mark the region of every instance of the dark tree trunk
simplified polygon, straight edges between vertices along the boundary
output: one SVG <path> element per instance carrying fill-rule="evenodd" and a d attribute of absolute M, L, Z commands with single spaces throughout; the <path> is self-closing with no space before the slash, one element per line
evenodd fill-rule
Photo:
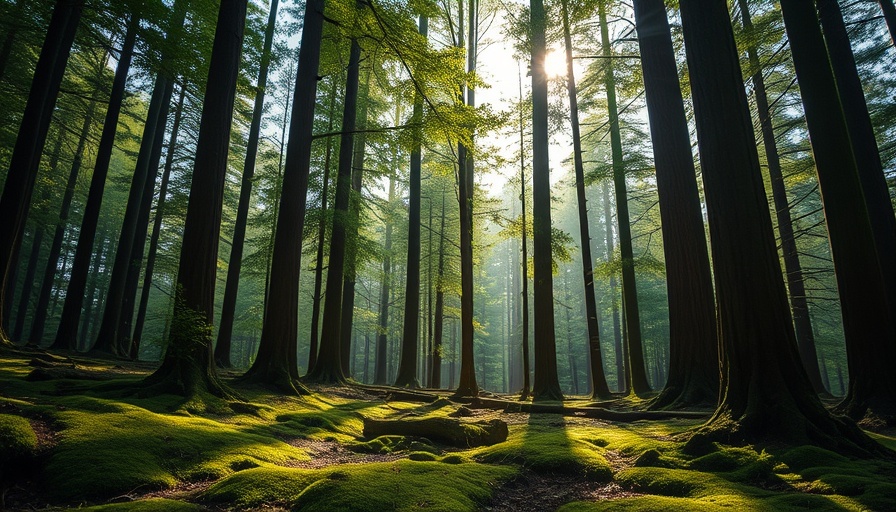
<path fill-rule="evenodd" d="M 297 316 L 301 249 L 311 157 L 312 135 L 320 56 L 325 0 L 307 0 L 306 5 L 293 100 L 293 105 L 282 187 L 270 272 L 270 284 L 258 354 L 253 365 L 245 376 L 249 380 L 276 386 L 284 390 L 297 393 L 304 391 L 298 383 L 298 373 L 296 349 L 297 337 Z"/>
<path fill-rule="evenodd" d="M 129 353 L 129 357 L 135 360 L 139 358 L 139 351 L 146 318 L 147 307 L 150 293 L 161 230 L 161 226 L 166 202 L 167 190 L 174 159 L 186 92 L 186 85 L 182 85 L 168 146 L 165 164 L 161 180 L 159 194 L 147 258 L 143 284 Z"/>
<path fill-rule="evenodd" d="M 442 194 L 441 215 L 438 252 L 439 256 L 438 265 L 438 277 L 436 283 L 436 292 L 433 335 L 433 345 L 432 358 L 429 387 L 434 389 L 441 388 L 442 344 L 444 321 L 444 287 L 443 283 L 444 277 L 445 226 L 446 208 L 445 209 L 446 194 L 444 188 Z"/>
<path fill-rule="evenodd" d="M 546 52 L 545 32 L 546 20 L 543 0 L 530 0 L 532 43 L 531 73 L 532 77 L 533 189 L 534 306 L 534 326 L 535 330 L 533 400 L 562 400 L 563 396 L 560 388 L 557 371 L 553 297 L 551 204 L 548 120 L 548 84 L 544 67 Z"/>
<path fill-rule="evenodd" d="M 628 363 L 627 368 L 631 385 L 630 391 L 640 395 L 651 392 L 651 388 L 647 378 L 639 314 L 627 191 L 621 136 L 616 96 L 616 86 L 605 7 L 605 1 L 600 1 L 599 6 L 599 15 L 601 31 L 602 55 L 606 60 L 605 67 L 605 83 L 610 124 L 610 133 L 614 184 L 616 200 L 618 230 L 622 271 L 622 299 L 628 346 Z"/>
<path fill-rule="evenodd" d="M 407 244 L 407 270 L 405 288 L 405 301 L 404 320 L 399 367 L 394 386 L 415 388 L 420 386 L 417 376 L 418 338 L 419 332 L 421 229 L 421 169 L 422 163 L 421 144 L 422 130 L 419 125 L 422 121 L 423 111 L 423 101 L 418 92 L 415 98 L 412 119 L 415 140 L 410 156 L 409 197 L 409 210 Z M 422 15 L 419 20 L 419 33 L 426 39 L 428 31 L 428 19 Z"/>
<path fill-rule="evenodd" d="M 100 212 L 104 187 L 109 168 L 129 70 L 136 38 L 136 30 L 140 26 L 136 13 L 129 24 L 116 70 L 99 146 L 97 152 L 90 186 L 82 220 L 70 278 L 67 288 L 61 319 L 51 349 L 73 349 L 77 342 L 78 327 L 81 317 L 87 281 Z M 154 106 L 150 103 L 150 113 Z"/>
<path fill-rule="evenodd" d="M 341 326 L 343 286 L 343 280 L 345 268 L 348 213 L 351 191 L 354 132 L 356 125 L 359 79 L 359 66 L 361 49 L 357 39 L 352 38 L 347 73 L 341 136 L 332 228 L 326 282 L 326 300 L 324 306 L 320 349 L 317 360 L 305 378 L 309 381 L 323 383 L 341 383 L 346 381 L 341 352 Z"/>
<path fill-rule="evenodd" d="M 221 318 L 214 354 L 216 365 L 226 368 L 231 367 L 231 349 L 232 333 L 235 314 L 243 252 L 254 175 L 256 164 L 267 79 L 276 24 L 278 0 L 272 0 L 267 25 L 256 90 L 254 107 L 247 145 L 239 199 L 223 300 Z"/>
<path fill-rule="evenodd" d="M 461 283 L 461 363 L 456 396 L 478 396 L 479 390 L 476 380 L 474 353 L 474 324 L 473 245 L 473 163 L 464 144 L 458 144 L 458 190 L 460 235 Z M 464 48 L 463 33 L 463 0 L 459 0 L 458 46 Z M 470 51 L 469 59 L 476 59 Z M 474 19 L 470 19 L 470 24 L 475 23 Z M 472 49 L 475 42 L 470 42 Z M 476 66 L 471 62 L 470 67 Z"/>
<path fill-rule="evenodd" d="M 341 342 L 343 371 L 346 376 L 354 377 L 354 363 L 355 359 L 350 351 L 353 326 L 353 315 L 354 311 L 357 256 L 360 225 L 360 209 L 362 202 L 362 190 L 366 142 L 366 132 L 371 71 L 368 69 L 363 89 L 360 93 L 359 100 L 362 106 L 360 120 L 357 124 L 358 135 L 354 142 L 351 179 L 352 191 L 349 206 L 349 222 L 347 228 L 346 251 L 346 263 L 343 281 L 343 296 L 341 326 L 340 330 Z"/>
<path fill-rule="evenodd" d="M 567 0 L 563 0 L 561 4 L 567 69 L 567 88 L 570 105 L 570 115 L 572 131 L 575 171 L 584 283 L 586 320 L 588 332 L 588 349 L 590 369 L 592 397 L 596 399 L 609 398 L 610 394 L 604 370 L 594 284 L 593 264 L 585 189 L 583 155 L 581 144 L 576 85 L 573 64 L 573 56 Z"/>
<path fill-rule="evenodd" d="M 832 418 L 814 393 L 799 358 L 757 153 L 749 110 L 727 5 L 713 0 L 681 0 L 680 7 L 692 91 L 709 221 L 718 310 L 720 344 L 723 363 L 722 382 L 722 400 L 713 417 L 701 430 L 713 439 L 729 442 L 773 439 L 795 442 L 810 441 L 835 448 L 849 444 L 848 439 L 864 439 L 859 429 Z"/>
<path fill-rule="evenodd" d="M 896 46 L 896 7 L 893 0 L 879 0 L 883 13 L 892 41 Z"/>
<path fill-rule="evenodd" d="M 177 393 L 187 396 L 207 392 L 228 398 L 230 392 L 218 378 L 212 352 L 212 332 L 219 237 L 233 110 L 240 64 L 248 0 L 222 0 L 218 16 L 200 125 L 189 202 L 185 221 L 182 247 L 175 292 L 175 305 L 171 331 L 161 367 L 144 381 L 152 391 Z"/>
<path fill-rule="evenodd" d="M 814 337 L 809 312 L 803 274 L 793 231 L 793 225 L 772 120 L 761 64 L 755 46 L 751 44 L 747 50 L 750 65 L 756 71 L 752 77 L 756 106 L 765 147 L 773 198 L 780 235 L 786 276 L 798 347 L 802 361 L 814 390 L 820 394 L 825 392 L 819 373 Z M 738 0 L 745 31 L 752 32 L 753 28 L 746 0 Z"/>
<path fill-rule="evenodd" d="M 320 212 L 319 218 L 314 288 L 312 299 L 311 331 L 309 347 L 309 356 L 307 369 L 315 366 L 318 353 L 319 329 L 321 303 L 323 298 L 322 291 L 325 240 L 327 229 L 327 206 L 328 202 L 330 170 L 332 151 L 332 137 L 328 137 L 323 171 Z M 334 108 L 337 89 L 334 82 L 331 88 L 329 104 L 329 116 L 328 133 L 332 133 L 333 129 Z"/>
<path fill-rule="evenodd" d="M 93 318 L 92 313 L 94 309 L 99 309 L 102 302 L 100 280 L 101 276 L 99 271 L 101 266 L 104 262 L 104 256 L 106 253 L 106 233 L 101 231 L 97 238 L 97 253 L 94 259 L 93 271 L 90 275 L 89 285 L 86 297 L 87 303 L 85 315 L 86 319 L 81 325 L 76 348 L 79 349 L 88 345 L 88 340 Z"/>
<path fill-rule="evenodd" d="M 621 332 L 620 314 L 617 301 L 617 283 L 615 275 L 611 275 L 609 279 L 611 302 L 611 312 L 613 324 L 614 344 L 616 359 L 617 385 L 617 392 L 628 392 L 631 388 L 626 369 L 626 359 Z M 602 185 L 603 210 L 606 233 L 606 244 L 607 260 L 611 261 L 615 254 L 612 218 L 610 203 L 609 187 L 606 181 Z"/>
<path fill-rule="evenodd" d="M 839 4 L 834 0 L 817 0 L 819 14 L 844 113 L 857 166 L 857 170 L 869 217 L 883 279 L 884 288 L 890 308 L 890 323 L 896 321 L 896 265 L 892 264 L 896 252 L 896 219 L 885 177 L 878 147 L 859 75 Z"/>
<path fill-rule="evenodd" d="M 634 7 L 650 124 L 663 233 L 669 310 L 670 374 L 663 390 L 651 406 L 682 408 L 698 405 L 714 407 L 718 404 L 719 384 L 719 364 L 713 288 L 701 206 L 690 142 L 690 138 L 678 76 L 670 30 L 663 0 L 634 0 Z"/>
<path fill-rule="evenodd" d="M 8 345 L 10 341 L 5 331 L 7 324 L 6 316 L 13 298 L 8 290 L 15 268 L 25 222 L 27 218 L 40 161 L 64 73 L 83 9 L 83 0 L 57 0 L 35 70 L 27 101 L 13 151 L 0 202 L 0 261 L 0 345 Z"/>
<path fill-rule="evenodd" d="M 896 374 L 892 370 L 896 357 L 896 334 L 888 305 L 881 264 L 877 257 L 873 229 L 865 199 L 875 197 L 870 190 L 863 190 L 850 140 L 850 134 L 825 46 L 814 7 L 809 3 L 791 0 L 782 0 L 781 6 L 806 115 L 840 296 L 850 373 L 850 390 L 844 405 L 847 413 L 858 420 L 867 415 L 881 417 L 892 423 L 896 422 Z M 866 142 L 856 139 L 856 149 L 867 150 Z M 889 253 L 885 264 L 891 266 L 893 254 Z M 868 157 L 860 155 L 860 161 L 867 164 Z"/>
<path fill-rule="evenodd" d="M 388 209 L 386 213 L 383 256 L 383 274 L 380 293 L 380 303 L 378 321 L 378 329 L 375 346 L 374 384 L 385 385 L 388 381 L 387 363 L 388 357 L 388 326 L 391 289 L 392 271 L 391 255 L 392 249 L 392 237 L 393 223 L 392 219 L 395 197 L 395 188 L 394 177 L 390 173 L 388 189 Z M 398 159 L 393 155 L 393 164 Z"/>
<path fill-rule="evenodd" d="M 520 197 L 522 213 L 521 245 L 522 281 L 521 307 L 522 331 L 521 341 L 522 349 L 522 369 L 523 383 L 520 395 L 522 401 L 529 398 L 531 388 L 530 383 L 529 325 L 529 292 L 528 285 L 529 281 L 528 270 L 528 217 L 527 213 L 524 138 L 524 129 L 523 110 L 521 105 L 520 112 L 520 125 L 519 129 L 520 137 L 520 178 L 521 190 Z M 522 81 L 520 81 L 520 102 L 523 102 L 522 87 Z"/>
<path fill-rule="evenodd" d="M 68 222 L 70 208 L 83 159 L 86 144 L 94 119 L 96 103 L 94 99 L 88 108 L 74 155 L 60 209 L 59 219 L 55 227 L 54 235 L 46 263 L 34 315 L 29 343 L 35 345 L 40 344 L 43 338 L 47 318 L 50 312 L 49 303 L 57 274 L 60 255 Z M 74 348 L 73 345 L 67 348 Z"/>

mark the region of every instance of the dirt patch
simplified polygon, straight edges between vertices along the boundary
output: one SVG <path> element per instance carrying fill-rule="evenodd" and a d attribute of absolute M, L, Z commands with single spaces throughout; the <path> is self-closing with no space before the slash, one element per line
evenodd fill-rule
<path fill-rule="evenodd" d="M 361 464 L 377 462 L 390 462 L 403 458 L 403 454 L 399 453 L 379 454 L 368 454 L 351 452 L 337 442 L 300 439 L 286 441 L 291 445 L 304 450 L 311 456 L 311 461 L 295 461 L 288 463 L 287 467 L 310 469 L 319 469 L 342 464 Z"/>
<path fill-rule="evenodd" d="M 614 482 L 606 483 L 591 482 L 579 477 L 552 475 L 540 475 L 530 471 L 526 471 L 494 492 L 491 503 L 482 510 L 501 512 L 542 512 L 555 510 L 565 504 L 576 501 L 599 501 L 637 496 L 639 494 L 624 489 Z"/>

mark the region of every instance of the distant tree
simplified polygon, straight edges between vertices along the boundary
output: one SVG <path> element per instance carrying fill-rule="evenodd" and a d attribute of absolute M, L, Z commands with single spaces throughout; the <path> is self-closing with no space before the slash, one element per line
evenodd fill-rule
<path fill-rule="evenodd" d="M 168 342 L 160 368 L 143 382 L 150 390 L 162 393 L 173 392 L 189 396 L 204 392 L 224 397 L 231 394 L 218 377 L 212 354 L 212 328 L 220 227 L 233 111 L 242 50 L 248 0 L 221 0 L 211 57 L 196 150 L 196 154 L 175 291 L 175 307 Z"/>

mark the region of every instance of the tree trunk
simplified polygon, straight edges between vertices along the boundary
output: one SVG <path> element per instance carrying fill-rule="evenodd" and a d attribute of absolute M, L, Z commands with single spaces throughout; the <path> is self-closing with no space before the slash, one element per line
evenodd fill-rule
<path fill-rule="evenodd" d="M 320 310 L 323 297 L 322 290 L 325 239 L 327 230 L 327 208 L 329 189 L 330 168 L 332 152 L 332 137 L 328 137 L 323 171 L 320 213 L 316 259 L 314 289 L 312 300 L 311 333 L 309 349 L 308 369 L 314 367 L 318 353 Z M 334 108 L 337 88 L 334 81 L 331 87 L 329 106 L 329 115 L 328 134 L 333 131 Z"/>
<path fill-rule="evenodd" d="M 894 45 L 896 45 L 896 7 L 893 0 L 879 0 L 880 5 L 892 40 Z"/>
<path fill-rule="evenodd" d="M 691 83 L 709 221 L 718 310 L 720 344 L 723 363 L 722 382 L 722 400 L 713 417 L 700 431 L 712 439 L 727 442 L 778 440 L 789 442 L 814 442 L 831 448 L 846 447 L 853 440 L 864 442 L 864 437 L 858 429 L 832 417 L 814 394 L 799 358 L 771 221 L 735 42 L 726 4 L 708 0 L 681 0 L 680 8 Z"/>
<path fill-rule="evenodd" d="M 8 285 L 14 275 L 22 234 L 27 217 L 41 157 L 61 84 L 83 8 L 83 0 L 57 0 L 36 66 L 16 142 L 11 155 L 9 168 L 0 202 L 0 250 L 0 345 L 9 345 L 10 341 L 5 329 L 8 322 L 4 319 L 13 299 L 8 292 Z"/>
<path fill-rule="evenodd" d="M 407 241 L 407 276 L 405 286 L 405 303 L 404 320 L 399 367 L 394 386 L 415 388 L 420 386 L 417 376 L 418 334 L 419 322 L 420 280 L 421 234 L 421 167 L 422 163 L 421 146 L 422 130 L 420 126 L 423 114 L 423 101 L 418 92 L 414 102 L 412 118 L 414 137 L 414 144 L 410 156 L 408 236 Z M 428 31 L 428 18 L 422 15 L 419 20 L 419 33 L 426 39 Z"/>
<path fill-rule="evenodd" d="M 388 359 L 388 327 L 392 272 L 391 258 L 392 244 L 392 214 L 395 198 L 395 189 L 394 176 L 390 173 L 388 189 L 388 211 L 386 215 L 384 241 L 383 274 L 380 293 L 380 304 L 378 320 L 378 329 L 375 346 L 374 384 L 385 385 L 388 381 L 387 363 Z M 393 163 L 396 159 L 393 154 Z"/>
<path fill-rule="evenodd" d="M 139 358 L 139 353 L 146 316 L 147 308 L 157 254 L 162 222 L 167 197 L 167 190 L 174 159 L 186 92 L 186 84 L 182 85 L 173 123 L 166 156 L 166 160 L 161 180 L 159 194 L 147 258 L 143 285 L 129 353 L 129 357 L 135 360 Z"/>
<path fill-rule="evenodd" d="M 617 283 L 615 275 L 611 275 L 609 279 L 611 302 L 611 311 L 613 322 L 614 346 L 616 358 L 617 386 L 617 392 L 628 392 L 631 388 L 626 369 L 626 357 L 621 332 L 620 314 L 617 301 Z M 602 183 L 603 209 L 606 234 L 606 241 L 607 261 L 612 261 L 615 252 L 609 189 L 607 182 Z"/>
<path fill-rule="evenodd" d="M 353 147 L 357 113 L 359 81 L 359 66 L 361 49 L 357 39 L 352 38 L 347 73 L 341 136 L 333 218 L 326 284 L 326 300 L 324 306 L 320 351 L 316 362 L 305 378 L 309 381 L 321 383 L 343 383 L 346 379 L 343 368 L 341 329 L 343 282 L 345 268 L 348 213 L 351 192 Z"/>
<path fill-rule="evenodd" d="M 97 237 L 97 253 L 94 258 L 93 270 L 90 276 L 88 289 L 86 297 L 87 303 L 85 317 L 85 321 L 81 323 L 80 331 L 78 337 L 78 343 L 76 343 L 76 349 L 87 346 L 93 315 L 90 314 L 94 308 L 99 309 L 101 301 L 101 293 L 100 279 L 101 275 L 99 271 L 101 266 L 104 262 L 104 257 L 106 249 L 106 233 L 102 230 Z M 93 305 L 96 300 L 96 306 Z"/>
<path fill-rule="evenodd" d="M 752 77 L 756 106 L 765 147 L 773 198 L 780 235 L 786 276 L 798 347 L 803 364 L 815 392 L 820 394 L 825 392 L 818 370 L 815 342 L 810 319 L 803 275 L 793 231 L 793 226 L 773 125 L 761 64 L 755 46 L 751 45 L 747 49 L 750 65 L 756 71 Z M 745 31 L 752 33 L 753 27 L 746 0 L 738 0 Z"/>
<path fill-rule="evenodd" d="M 296 393 L 303 391 L 297 381 L 298 373 L 296 350 L 297 334 L 297 316 L 299 288 L 299 272 L 301 265 L 301 249 L 311 157 L 312 136 L 320 56 L 325 0 L 307 0 L 306 4 L 293 100 L 293 105 L 280 202 L 270 272 L 270 284 L 258 354 L 253 365 L 245 376 L 249 380 L 276 386 L 284 390 Z"/>
<path fill-rule="evenodd" d="M 212 332 L 219 237 L 234 102 L 239 72 L 248 0 L 222 0 L 218 17 L 196 149 L 196 155 L 175 291 L 175 305 L 171 331 L 161 367 L 143 382 L 154 392 L 174 392 L 189 397 L 198 393 L 208 392 L 226 398 L 231 393 L 218 378 L 212 352 Z"/>
<path fill-rule="evenodd" d="M 530 394 L 530 366 L 529 343 L 529 298 L 528 285 L 529 281 L 528 248 L 528 221 L 527 216 L 525 163 L 524 138 L 524 129 L 523 110 L 521 105 L 520 110 L 519 130 L 520 136 L 520 177 L 521 191 L 520 196 L 522 216 L 521 242 L 522 284 L 521 306 L 522 314 L 522 337 L 521 341 L 522 349 L 522 366 L 523 386 L 520 394 L 521 400 L 526 400 Z M 522 82 L 520 79 L 520 104 L 523 100 Z"/>
<path fill-rule="evenodd" d="M 551 204 L 548 119 L 548 84 L 544 67 L 546 52 L 545 32 L 546 20 L 543 0 L 530 0 L 532 43 L 531 73 L 532 77 L 533 189 L 534 300 L 534 324 L 535 331 L 533 400 L 562 400 L 563 396 L 560 388 L 557 371 L 553 297 Z"/>
<path fill-rule="evenodd" d="M 834 78 L 815 10 L 811 4 L 792 0 L 782 0 L 782 10 L 808 125 L 839 291 L 850 371 L 850 391 L 844 404 L 846 412 L 857 420 L 867 415 L 879 417 L 896 424 L 896 374 L 892 370 L 896 357 L 896 333 L 887 303 L 887 294 L 875 244 L 874 232 L 866 205 L 866 197 L 874 198 L 870 190 L 863 190 L 850 140 L 848 125 L 840 104 L 837 83 Z M 868 150 L 861 139 L 856 139 L 856 149 Z M 893 253 L 889 253 L 886 264 L 891 266 Z M 859 160 L 867 164 L 865 155 Z"/>
<path fill-rule="evenodd" d="M 0 47 L 0 80 L 2 80 L 11 55 L 13 46 L 20 30 L 20 26 L 17 21 L 13 21 L 12 25 L 6 34 Z M 17 20 L 22 13 L 25 4 L 25 0 L 17 0 L 10 14 L 10 20 Z"/>
<path fill-rule="evenodd" d="M 715 316 L 715 305 L 706 239 L 689 133 L 677 71 L 672 39 L 663 0 L 634 0 L 634 7 L 654 154 L 664 244 L 669 312 L 670 375 L 663 390 L 653 403 L 652 408 L 685 408 L 700 405 L 715 407 L 718 403 L 719 381 L 719 363 Z"/>
<path fill-rule="evenodd" d="M 616 197 L 617 218 L 622 272 L 622 287 L 623 307 L 628 346 L 628 369 L 631 382 L 631 391 L 638 395 L 649 393 L 651 389 L 646 373 L 643 342 L 641 332 L 638 304 L 626 181 L 616 94 L 616 87 L 605 6 L 602 0 L 599 4 L 599 15 L 601 31 L 602 55 L 606 60 L 605 67 L 605 83 L 610 124 L 610 133 L 613 168 L 613 178 Z"/>
<path fill-rule="evenodd" d="M 71 349 L 76 346 L 78 327 L 81 317 L 87 281 L 100 212 L 104 187 L 110 164 L 123 100 L 139 22 L 138 16 L 134 14 L 129 24 L 118 62 L 105 118 L 99 146 L 97 150 L 91 182 L 79 232 L 79 236 L 61 317 L 55 338 L 50 348 L 57 349 Z M 150 112 L 154 108 L 151 101 Z"/>
<path fill-rule="evenodd" d="M 226 368 L 231 367 L 231 342 L 245 238 L 252 190 L 252 185 L 256 164 L 267 79 L 276 24 L 278 0 L 272 0 L 267 24 L 256 89 L 253 116 L 250 127 L 239 199 L 223 300 L 221 319 L 214 353 L 216 365 Z"/>
<path fill-rule="evenodd" d="M 570 116 L 572 131 L 578 209 L 584 282 L 586 319 L 588 332 L 588 350 L 590 366 L 592 397 L 596 399 L 609 398 L 610 394 L 604 371 L 594 284 L 593 264 L 585 189 L 583 155 L 580 132 L 576 85 L 573 64 L 573 56 L 567 0 L 561 0 L 567 71 L 567 89 L 570 106 Z"/>
<path fill-rule="evenodd" d="M 434 319 L 432 360 L 429 387 L 436 389 L 441 388 L 442 344 L 444 321 L 444 286 L 443 282 L 444 278 L 445 224 L 446 211 L 445 210 L 446 193 L 443 188 L 442 193 L 441 216 L 438 252 L 439 256 L 438 265 L 438 275 L 436 283 L 436 293 Z"/>

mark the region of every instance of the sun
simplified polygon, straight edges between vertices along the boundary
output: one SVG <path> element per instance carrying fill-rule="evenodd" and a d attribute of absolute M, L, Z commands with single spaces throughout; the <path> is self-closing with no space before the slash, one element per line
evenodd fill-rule
<path fill-rule="evenodd" d="M 545 72 L 548 78 L 564 77 L 567 73 L 567 66 L 565 52 L 552 49 L 547 52 L 545 59 Z"/>

